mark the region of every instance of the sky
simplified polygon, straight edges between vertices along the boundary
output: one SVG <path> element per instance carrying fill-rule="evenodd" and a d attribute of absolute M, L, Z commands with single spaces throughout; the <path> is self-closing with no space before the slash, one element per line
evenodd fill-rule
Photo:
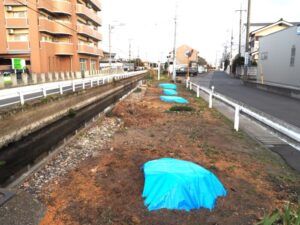
<path fill-rule="evenodd" d="M 168 54 L 173 49 L 174 43 L 174 22 L 175 14 L 177 14 L 177 30 L 176 47 L 186 44 L 199 51 L 199 55 L 205 58 L 209 63 L 214 64 L 217 58 L 221 57 L 225 44 L 229 45 L 232 31 L 234 44 L 233 49 L 236 52 L 238 47 L 239 13 L 234 10 L 247 9 L 247 0 L 180 0 L 101 0 L 102 4 L 102 12 L 100 13 L 103 23 L 101 29 L 103 35 L 102 48 L 107 52 L 109 48 L 109 35 L 108 28 L 109 24 L 114 26 L 111 35 L 111 40 L 112 52 L 117 53 L 117 57 L 129 59 L 129 42 L 131 42 L 131 58 L 139 57 L 145 61 L 165 61 Z M 281 18 L 291 22 L 300 22 L 300 0 L 252 0 L 251 15 L 251 22 L 273 22 L 277 21 Z M 243 23 L 246 23 L 246 13 L 243 13 Z"/>

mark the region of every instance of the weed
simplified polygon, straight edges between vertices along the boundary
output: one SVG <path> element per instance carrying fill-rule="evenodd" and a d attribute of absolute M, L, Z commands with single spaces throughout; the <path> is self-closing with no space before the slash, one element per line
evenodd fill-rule
<path fill-rule="evenodd" d="M 217 151 L 215 146 L 211 146 L 206 143 L 202 143 L 204 144 L 199 144 L 198 147 L 202 149 L 205 154 L 205 155 L 209 156 L 219 154 L 219 152 Z"/>
<path fill-rule="evenodd" d="M 7 163 L 5 161 L 0 161 L 0 167 L 2 167 Z"/>
<path fill-rule="evenodd" d="M 227 169 L 228 171 L 233 172 L 236 168 L 236 166 L 229 166 Z"/>
<path fill-rule="evenodd" d="M 189 112 L 194 111 L 194 109 L 188 106 L 172 106 L 169 110 L 169 111 L 174 112 Z"/>
<path fill-rule="evenodd" d="M 134 93 L 139 93 L 143 90 L 140 88 L 136 88 L 138 89 L 135 89 Z"/>
<path fill-rule="evenodd" d="M 300 225 L 300 198 L 298 201 L 298 206 L 296 207 L 292 207 L 291 203 L 286 204 L 283 209 L 279 210 L 280 209 L 275 209 L 272 213 L 264 217 L 260 222 L 256 223 L 256 225 L 278 225 L 282 224 L 287 225 Z"/>
<path fill-rule="evenodd" d="M 212 164 L 209 168 L 209 170 L 218 171 L 218 170 L 217 166 L 213 165 Z"/>
<path fill-rule="evenodd" d="M 189 136 L 190 139 L 194 141 L 198 140 L 198 139 L 202 138 L 202 135 L 195 131 L 193 131 Z"/>
<path fill-rule="evenodd" d="M 70 108 L 68 112 L 68 116 L 71 118 L 75 117 L 76 115 L 76 111 L 72 108 Z"/>

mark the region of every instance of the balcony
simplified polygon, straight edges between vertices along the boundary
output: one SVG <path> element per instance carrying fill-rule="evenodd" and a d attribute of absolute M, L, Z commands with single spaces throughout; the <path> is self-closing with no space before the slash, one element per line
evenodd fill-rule
<path fill-rule="evenodd" d="M 100 18 L 95 12 L 88 8 L 84 5 L 80 4 L 77 4 L 76 7 L 76 13 L 81 16 L 85 18 L 87 18 L 91 20 L 97 24 L 97 25 L 101 26 L 102 22 Z"/>
<path fill-rule="evenodd" d="M 96 7 L 98 11 L 101 11 L 101 4 L 99 0 L 90 0 L 91 3 Z"/>
<path fill-rule="evenodd" d="M 78 47 L 78 53 L 81 54 L 94 55 L 98 56 L 102 55 L 102 51 L 96 47 L 87 45 L 83 45 L 79 44 Z"/>
<path fill-rule="evenodd" d="M 251 49 L 251 53 L 257 52 L 259 49 L 259 41 L 254 41 L 254 43 L 252 43 Z"/>
<path fill-rule="evenodd" d="M 61 14 L 65 14 L 70 15 L 72 14 L 72 9 L 71 4 L 69 1 L 59 0 L 39 0 L 38 3 L 38 9 L 42 9 L 51 13 Z"/>
<path fill-rule="evenodd" d="M 57 55 L 73 55 L 74 53 L 73 45 L 72 43 L 58 42 L 45 42 L 41 41 L 40 43 L 41 49 L 42 51 Z"/>
<path fill-rule="evenodd" d="M 79 24 L 77 24 L 77 32 L 82 35 L 91 37 L 95 39 L 100 41 L 101 39 L 102 41 L 102 35 L 97 31 L 87 25 Z"/>
<path fill-rule="evenodd" d="M 7 49 L 9 53 L 28 53 L 30 51 L 29 42 L 27 41 L 9 41 L 7 42 L 8 46 L 8 49 Z"/>
<path fill-rule="evenodd" d="M 39 31 L 46 32 L 54 34 L 61 34 L 68 35 L 72 35 L 71 24 L 69 23 L 63 23 L 61 22 L 57 23 L 54 21 L 50 20 L 46 18 L 39 18 Z M 70 29 L 68 28 L 69 26 L 70 28 Z"/>
<path fill-rule="evenodd" d="M 27 5 L 27 0 L 4 0 L 4 5 Z"/>
<path fill-rule="evenodd" d="M 61 42 L 59 43 L 55 43 L 55 54 L 58 55 L 73 55 L 74 50 L 73 48 L 73 44 L 71 43 L 65 43 Z"/>
<path fill-rule="evenodd" d="M 10 18 L 6 18 L 6 27 L 9 28 L 27 28 L 28 26 L 28 22 L 26 17 L 21 18 L 13 17 L 8 17 Z"/>

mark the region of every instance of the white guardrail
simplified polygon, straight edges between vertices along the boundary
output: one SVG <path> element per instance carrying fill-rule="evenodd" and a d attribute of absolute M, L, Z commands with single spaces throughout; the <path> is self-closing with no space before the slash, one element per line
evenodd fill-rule
<path fill-rule="evenodd" d="M 140 71 L 118 74 L 103 76 L 98 76 L 80 79 L 48 83 L 43 84 L 26 86 L 17 88 L 6 89 L 0 90 L 0 108 L 6 107 L 12 105 L 19 104 L 24 105 L 28 101 L 41 98 L 45 98 L 50 95 L 58 94 L 62 95 L 69 91 L 76 92 L 76 91 L 85 89 L 88 87 L 93 88 L 91 87 L 103 85 L 111 82 L 114 80 L 119 80 L 139 75 L 148 71 L 144 70 L 144 71 Z"/>
<path fill-rule="evenodd" d="M 227 104 L 235 109 L 234 128 L 237 132 L 239 130 L 240 114 L 242 112 L 246 115 L 275 130 L 277 132 L 287 137 L 297 143 L 296 146 L 294 143 L 290 143 L 289 141 L 284 138 L 280 137 L 281 139 L 299 150 L 300 150 L 300 132 L 298 132 L 294 130 L 289 127 L 284 126 L 251 110 L 232 101 L 228 99 L 224 96 L 218 93 L 215 93 L 213 85 L 211 89 L 206 88 L 191 82 L 191 81 L 187 80 L 186 83 L 186 88 L 188 88 L 195 91 L 194 88 L 196 89 L 198 99 L 200 96 L 200 90 L 208 94 L 209 96 L 209 108 L 212 108 L 213 98 L 217 99 Z"/>

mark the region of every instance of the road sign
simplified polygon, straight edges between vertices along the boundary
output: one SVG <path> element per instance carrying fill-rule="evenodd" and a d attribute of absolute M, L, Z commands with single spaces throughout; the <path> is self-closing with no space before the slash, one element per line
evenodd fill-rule
<path fill-rule="evenodd" d="M 25 59 L 16 58 L 12 58 L 12 69 L 16 70 L 20 70 L 25 69 L 26 65 L 26 63 Z"/>

